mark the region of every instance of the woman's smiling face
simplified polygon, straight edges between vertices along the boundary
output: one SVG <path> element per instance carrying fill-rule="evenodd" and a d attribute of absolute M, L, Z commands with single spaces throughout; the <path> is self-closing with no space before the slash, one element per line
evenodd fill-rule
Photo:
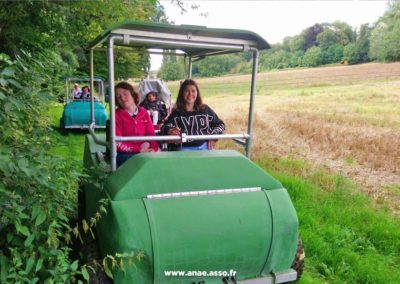
<path fill-rule="evenodd" d="M 183 93 L 183 96 L 186 106 L 193 106 L 197 98 L 197 91 L 196 86 L 192 85 L 187 85 Z"/>

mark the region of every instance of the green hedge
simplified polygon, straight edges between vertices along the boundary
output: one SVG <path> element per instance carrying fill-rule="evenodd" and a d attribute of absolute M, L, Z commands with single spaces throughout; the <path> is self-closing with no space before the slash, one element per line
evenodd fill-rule
<path fill-rule="evenodd" d="M 0 283 L 69 283 L 87 277 L 86 267 L 80 267 L 78 261 L 71 261 L 68 243 L 71 238 L 69 221 L 76 211 L 76 195 L 80 169 L 74 160 L 69 161 L 49 154 L 52 130 L 45 112 L 63 86 L 61 78 L 69 72 L 68 67 L 57 54 L 50 52 L 33 56 L 26 53 L 12 61 L 7 55 L 0 54 L 0 223 Z"/>

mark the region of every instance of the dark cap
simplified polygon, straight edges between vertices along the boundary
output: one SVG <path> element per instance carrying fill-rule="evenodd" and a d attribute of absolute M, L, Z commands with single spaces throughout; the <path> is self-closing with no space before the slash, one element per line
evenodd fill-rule
<path fill-rule="evenodd" d="M 159 93 L 155 90 L 149 90 L 151 91 L 147 92 L 146 97 L 150 94 L 154 93 L 157 97 L 157 93 Z"/>

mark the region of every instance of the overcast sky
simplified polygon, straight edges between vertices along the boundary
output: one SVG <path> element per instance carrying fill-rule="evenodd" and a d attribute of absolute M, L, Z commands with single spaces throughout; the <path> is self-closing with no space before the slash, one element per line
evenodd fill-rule
<path fill-rule="evenodd" d="M 280 1 L 276 0 L 242 1 L 215 1 L 211 0 L 205 1 L 184 1 L 188 11 L 182 14 L 180 10 L 176 5 L 172 5 L 170 0 L 162 0 L 160 1 L 165 8 L 166 13 L 170 20 L 177 24 L 181 24 L 200 25 L 215 28 L 226 28 L 250 30 L 257 33 L 270 43 L 282 42 L 285 37 L 297 35 L 304 29 L 317 23 L 332 22 L 337 20 L 346 22 L 354 28 L 359 27 L 361 24 L 368 23 L 372 24 L 380 18 L 385 12 L 388 0 L 370 1 L 361 0 L 313 1 Z M 152 70 L 157 69 L 161 63 L 161 56 L 152 56 Z M 194 4 L 200 6 L 198 9 L 194 10 L 189 7 Z M 206 17 L 199 15 L 202 13 L 207 15 Z"/>

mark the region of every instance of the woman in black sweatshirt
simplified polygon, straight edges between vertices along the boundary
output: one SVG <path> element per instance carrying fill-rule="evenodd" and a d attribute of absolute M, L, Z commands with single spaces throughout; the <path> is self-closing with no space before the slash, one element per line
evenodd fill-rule
<path fill-rule="evenodd" d="M 161 129 L 161 134 L 166 135 L 179 135 L 184 132 L 188 135 L 199 135 L 224 134 L 225 126 L 222 120 L 218 118 L 217 114 L 207 105 L 203 103 L 197 83 L 194 80 L 188 79 L 181 84 L 174 109 Z M 200 150 L 213 149 L 216 141 L 212 140 L 193 140 L 182 144 L 182 150 Z"/>

